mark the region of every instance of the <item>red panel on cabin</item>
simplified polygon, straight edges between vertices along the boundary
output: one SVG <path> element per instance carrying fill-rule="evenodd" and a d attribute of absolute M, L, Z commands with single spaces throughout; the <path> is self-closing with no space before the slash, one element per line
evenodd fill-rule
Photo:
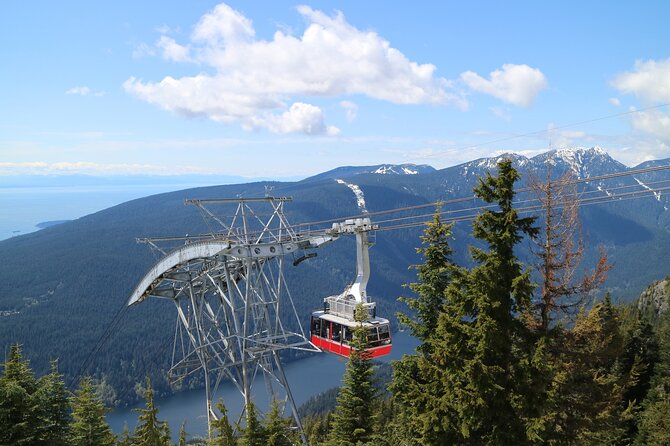
<path fill-rule="evenodd" d="M 312 336 L 311 341 L 314 345 L 325 350 L 341 356 L 349 357 L 351 348 L 338 342 L 334 342 L 326 339 L 315 336 Z M 391 344 L 382 346 L 367 350 L 371 358 L 380 357 L 389 354 L 391 351 Z"/>

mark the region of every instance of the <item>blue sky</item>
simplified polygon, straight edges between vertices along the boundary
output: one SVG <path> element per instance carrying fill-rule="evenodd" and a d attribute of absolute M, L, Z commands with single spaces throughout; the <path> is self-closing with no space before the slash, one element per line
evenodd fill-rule
<path fill-rule="evenodd" d="M 339 166 L 410 162 L 444 167 L 509 150 L 530 155 L 555 147 L 599 145 L 627 165 L 670 156 L 670 107 L 649 108 L 670 102 L 670 39 L 666 31 L 670 5 L 667 1 L 631 2 L 582 1 L 540 2 L 453 2 L 323 1 L 300 4 L 291 2 L 74 2 L 59 2 L 4 2 L 0 8 L 0 175 L 51 174 L 161 174 L 206 173 L 276 178 L 309 175 Z M 647 110 L 571 127 L 564 125 L 640 109 Z M 500 141 L 511 136 L 545 130 L 543 134 Z"/>

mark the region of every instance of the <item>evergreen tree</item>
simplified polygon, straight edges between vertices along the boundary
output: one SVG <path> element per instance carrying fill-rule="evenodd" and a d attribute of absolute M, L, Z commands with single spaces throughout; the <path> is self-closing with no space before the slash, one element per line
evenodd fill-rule
<path fill-rule="evenodd" d="M 237 443 L 234 435 L 234 431 L 230 424 L 227 413 L 227 409 L 222 401 L 217 402 L 217 408 L 220 414 L 219 419 L 212 421 L 212 429 L 216 431 L 216 435 L 210 439 L 209 446 L 235 446 Z"/>
<path fill-rule="evenodd" d="M 373 433 L 374 419 L 374 407 L 376 392 L 372 382 L 373 369 L 369 354 L 366 349 L 367 345 L 367 333 L 361 322 L 366 319 L 366 311 L 362 306 L 358 306 L 355 312 L 355 319 L 359 324 L 353 330 L 351 346 L 352 347 L 343 382 L 338 395 L 336 408 L 333 415 L 332 427 L 328 439 L 328 445 L 337 446 L 347 446 L 365 443 L 371 439 Z"/>
<path fill-rule="evenodd" d="M 69 426 L 71 421 L 70 411 L 71 411 L 67 390 L 62 376 L 58 370 L 58 361 L 53 360 L 51 364 L 51 372 L 40 379 L 38 383 L 38 389 L 36 392 L 35 397 L 39 405 L 38 414 L 38 444 L 42 444 L 50 446 L 63 446 L 68 445 Z"/>
<path fill-rule="evenodd" d="M 331 413 L 330 411 L 325 414 L 321 414 L 305 417 L 302 420 L 304 430 L 309 444 L 313 446 L 320 445 L 326 441 L 330 429 Z"/>
<path fill-rule="evenodd" d="M 370 442 L 370 446 L 396 446 L 400 445 L 405 446 L 415 445 L 419 444 L 416 435 L 411 428 L 408 428 L 412 423 L 410 411 L 402 410 L 403 406 L 397 402 L 392 398 L 381 401 L 381 406 L 378 411 L 374 437 Z"/>
<path fill-rule="evenodd" d="M 670 444 L 670 398 L 670 311 L 666 310 L 661 318 L 659 327 L 657 331 L 657 337 L 659 349 L 659 359 L 654 368 L 654 374 L 651 382 L 651 386 L 644 404 L 644 411 L 640 414 L 638 426 L 639 433 L 634 444 L 642 446 L 658 446 Z"/>
<path fill-rule="evenodd" d="M 614 371 L 618 359 L 623 351 L 623 338 L 620 332 L 617 312 L 607 294 L 604 300 L 593 305 L 591 310 L 578 316 L 574 326 L 566 335 L 564 346 L 557 377 L 554 381 L 556 400 L 551 416 L 552 427 L 546 440 L 548 444 L 616 444 L 616 439 L 622 436 L 619 405 L 622 395 L 621 378 Z"/>
<path fill-rule="evenodd" d="M 427 357 L 415 356 L 395 367 L 393 391 L 404 411 L 410 434 L 422 445 L 460 444 L 493 445 L 530 443 L 535 435 L 528 425 L 537 410 L 538 399 L 531 384 L 537 362 L 525 343 L 527 331 L 519 315 L 529 310 L 532 287 L 529 274 L 515 256 L 515 246 L 526 236 L 535 236 L 537 232 L 533 225 L 533 218 L 520 218 L 513 206 L 514 191 L 513 186 L 519 175 L 508 160 L 498 163 L 498 176 L 487 175 L 474 190 L 477 197 L 498 207 L 484 212 L 473 223 L 474 236 L 488 244 L 488 250 L 471 247 L 471 254 L 477 265 L 469 271 L 455 269 L 444 291 L 444 301 L 437 322 L 435 335 L 427 339 Z"/>
<path fill-rule="evenodd" d="M 255 405 L 252 401 L 248 401 L 246 408 L 246 426 L 242 429 L 241 446 L 265 446 L 267 442 L 267 433 L 262 423 L 259 421 L 257 411 Z"/>
<path fill-rule="evenodd" d="M 635 311 L 633 324 L 624 333 L 624 341 L 623 352 L 616 365 L 615 370 L 620 380 L 620 389 L 621 398 L 619 404 L 620 417 L 623 424 L 623 433 L 620 444 L 630 444 L 637 434 L 638 430 L 637 424 L 639 415 L 642 410 L 642 405 L 650 389 L 655 366 L 659 359 L 659 348 L 656 336 L 650 323 L 644 319 L 639 311 Z"/>
<path fill-rule="evenodd" d="M 3 365 L 3 373 L 0 377 L 0 445 L 31 445 L 36 443 L 38 439 L 38 416 L 39 406 L 34 395 L 37 389 L 37 382 L 27 360 L 23 360 L 20 344 L 15 344 L 10 347 L 10 351 L 7 361 Z"/>
<path fill-rule="evenodd" d="M 124 429 L 119 439 L 118 438 L 117 446 L 131 446 L 133 445 L 131 436 L 127 423 L 124 423 Z"/>
<path fill-rule="evenodd" d="M 171 446 L 171 441 L 169 427 L 167 422 L 157 420 L 158 408 L 154 402 L 154 395 L 149 377 L 146 378 L 146 388 L 144 394 L 146 409 L 135 409 L 139 413 L 138 424 L 135 429 L 133 437 L 133 444 L 136 446 Z"/>
<path fill-rule="evenodd" d="M 184 421 L 181 425 L 180 427 L 178 443 L 178 446 L 186 446 L 187 442 L 186 437 L 187 437 L 187 433 L 185 429 L 186 421 Z"/>
<path fill-rule="evenodd" d="M 443 223 L 437 209 L 432 222 L 428 223 L 421 238 L 423 246 L 416 251 L 423 255 L 424 263 L 413 267 L 417 270 L 418 282 L 409 285 L 410 289 L 417 294 L 417 298 L 401 298 L 416 314 L 416 320 L 405 314 L 398 314 L 399 321 L 409 326 L 414 336 L 423 341 L 417 349 L 418 355 L 405 355 L 401 360 L 393 362 L 393 377 L 390 387 L 398 412 L 392 425 L 396 436 L 411 438 L 421 438 L 422 424 L 421 415 L 425 413 L 426 401 L 431 398 L 428 379 L 425 372 L 431 367 L 430 355 L 440 314 L 444 311 L 448 287 L 456 279 L 462 276 L 463 270 L 450 262 L 452 251 L 449 245 L 452 224 Z"/>
<path fill-rule="evenodd" d="M 662 398 L 651 403 L 641 415 L 639 426 L 640 431 L 635 443 L 636 445 L 645 446 L 666 446 L 670 444 L 670 429 L 667 428 L 670 426 L 670 394 L 665 394 Z"/>
<path fill-rule="evenodd" d="M 515 248 L 525 235 L 533 237 L 537 234 L 533 218 L 520 218 L 513 206 L 514 184 L 519 176 L 508 159 L 498 163 L 498 176 L 487 175 L 474 190 L 476 196 L 487 203 L 496 204 L 498 210 L 487 210 L 477 217 L 473 225 L 473 236 L 487 243 L 489 250 L 472 247 L 471 254 L 477 265 L 469 273 L 461 289 L 450 293 L 449 309 L 441 314 L 437 335 L 440 354 L 435 356 L 438 367 L 443 366 L 446 372 L 443 376 L 445 388 L 454 390 L 447 393 L 447 398 L 454 404 L 455 426 L 465 442 L 480 444 L 523 444 L 527 442 L 524 419 L 527 415 L 524 405 L 526 396 L 521 367 L 530 361 L 519 348 L 519 342 L 524 336 L 524 325 L 517 315 L 528 310 L 533 287 L 530 278 L 515 255 Z"/>
<path fill-rule="evenodd" d="M 428 223 L 421 238 L 423 247 L 416 249 L 424 258 L 424 264 L 412 266 L 417 270 L 418 282 L 409 284 L 409 288 L 416 293 L 417 298 L 405 297 L 401 298 L 416 315 L 416 319 L 412 319 L 409 315 L 397 314 L 400 322 L 410 327 L 413 336 L 423 341 L 418 350 L 426 349 L 430 344 L 424 342 L 434 335 L 439 315 L 444 303 L 446 290 L 451 280 L 452 276 L 458 272 L 458 268 L 452 264 L 450 258 L 453 252 L 449 244 L 451 237 L 451 228 L 453 224 L 445 224 L 441 219 L 438 206 L 432 221 Z"/>
<path fill-rule="evenodd" d="M 71 399 L 72 413 L 72 423 L 70 427 L 70 440 L 69 444 L 73 446 L 112 446 L 116 444 L 116 439 L 111 430 L 105 418 L 106 409 L 100 398 L 94 391 L 93 384 L 91 378 L 85 377 L 80 381 L 79 388 Z"/>
<path fill-rule="evenodd" d="M 267 435 L 267 446 L 291 446 L 292 444 L 291 439 L 290 421 L 282 417 L 280 407 L 280 403 L 275 399 L 273 399 L 270 412 L 268 414 L 265 421 L 265 428 Z"/>

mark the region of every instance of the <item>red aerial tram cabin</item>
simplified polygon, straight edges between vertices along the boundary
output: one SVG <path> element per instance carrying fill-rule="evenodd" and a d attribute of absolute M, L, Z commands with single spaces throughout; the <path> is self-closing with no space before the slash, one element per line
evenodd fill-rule
<path fill-rule="evenodd" d="M 322 311 L 317 311 L 312 314 L 310 327 L 311 341 L 314 345 L 322 349 L 349 358 L 352 347 L 350 346 L 353 330 L 359 323 L 339 316 Z M 362 322 L 367 331 L 368 348 L 366 350 L 372 358 L 383 356 L 390 353 L 392 344 L 389 320 L 375 316 L 374 319 Z"/>
<path fill-rule="evenodd" d="M 367 284 L 370 273 L 368 232 L 379 228 L 367 218 L 348 219 L 341 223 L 334 223 L 330 233 L 337 236 L 344 234 L 355 234 L 356 238 L 357 268 L 357 275 L 355 281 L 345 289 L 342 294 L 328 297 L 324 299 L 324 309 L 312 313 L 310 325 L 311 343 L 323 350 L 346 357 L 350 356 L 352 348 L 351 343 L 354 328 L 361 324 L 367 331 L 367 346 L 366 350 L 372 358 L 390 354 L 392 343 L 389 320 L 376 316 L 375 303 L 369 301 L 366 291 Z M 356 322 L 354 315 L 358 307 L 367 313 L 364 322 Z"/>

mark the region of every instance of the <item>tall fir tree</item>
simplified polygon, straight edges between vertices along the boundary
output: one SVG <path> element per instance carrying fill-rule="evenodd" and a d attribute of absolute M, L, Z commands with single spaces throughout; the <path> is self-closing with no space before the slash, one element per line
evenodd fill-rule
<path fill-rule="evenodd" d="M 459 270 L 451 261 L 452 249 L 449 244 L 452 236 L 451 229 L 453 225 L 444 223 L 440 216 L 440 209 L 438 206 L 432 221 L 428 223 L 421 238 L 423 247 L 417 248 L 418 253 L 422 255 L 424 263 L 412 266 L 417 272 L 418 281 L 408 285 L 409 289 L 415 293 L 417 297 L 405 297 L 401 298 L 415 314 L 415 319 L 405 314 L 398 314 L 399 321 L 410 328 L 413 336 L 422 341 L 419 350 L 426 349 L 430 344 L 425 342 L 435 334 L 438 318 L 445 300 L 446 290 L 453 277 Z"/>
<path fill-rule="evenodd" d="M 534 441 L 529 437 L 528 419 L 533 410 L 532 386 L 528 384 L 534 358 L 525 346 L 526 328 L 519 315 L 529 310 L 533 287 L 529 275 L 515 255 L 515 247 L 526 236 L 534 237 L 537 233 L 533 218 L 520 218 L 513 206 L 514 188 L 519 175 L 508 159 L 498 163 L 498 176 L 486 175 L 474 190 L 477 197 L 494 206 L 477 217 L 473 225 L 474 236 L 488 245 L 488 250 L 471 247 L 471 254 L 476 266 L 470 270 L 455 274 L 446 289 L 434 336 L 428 339 L 428 358 L 417 357 L 408 363 L 400 379 L 414 384 L 399 391 L 409 390 L 402 400 L 413 408 L 414 416 L 409 418 L 417 443 L 427 445 L 457 444 L 474 445 L 528 444 Z M 407 379 L 411 375 L 417 376 L 415 380 Z"/>
<path fill-rule="evenodd" d="M 573 327 L 566 335 L 554 384 L 556 397 L 554 406 L 547 416 L 551 421 L 551 427 L 545 439 L 547 444 L 580 444 L 587 445 L 608 444 L 622 433 L 617 411 L 620 395 L 619 377 L 613 371 L 619 357 L 623 350 L 623 338 L 620 331 L 618 313 L 607 294 L 603 301 L 595 303 L 589 311 L 584 310 L 578 316 Z"/>
<path fill-rule="evenodd" d="M 186 424 L 186 420 L 181 424 L 180 428 L 178 440 L 178 446 L 186 446 L 187 442 L 187 433 L 185 428 Z"/>
<path fill-rule="evenodd" d="M 39 404 L 38 415 L 38 444 L 50 446 L 64 446 L 69 444 L 68 440 L 71 417 L 70 413 L 71 409 L 67 390 L 63 378 L 58 369 L 58 361 L 54 360 L 51 364 L 51 372 L 38 380 L 38 389 L 35 395 L 38 406 Z"/>
<path fill-rule="evenodd" d="M 291 439 L 292 435 L 290 427 L 290 421 L 282 416 L 279 400 L 273 399 L 270 411 L 265 420 L 265 428 L 267 435 L 267 446 L 291 446 L 292 442 Z"/>
<path fill-rule="evenodd" d="M 331 411 L 324 414 L 320 414 L 304 417 L 302 420 L 304 430 L 307 438 L 308 444 L 314 446 L 323 444 L 327 439 L 330 428 L 332 415 Z"/>
<path fill-rule="evenodd" d="M 437 332 L 435 363 L 447 373 L 442 374 L 443 384 L 448 389 L 447 398 L 452 405 L 454 426 L 464 442 L 478 444 L 524 444 L 528 442 L 524 420 L 526 409 L 523 405 L 526 397 L 521 378 L 523 364 L 529 362 L 518 344 L 524 337 L 524 326 L 518 315 L 529 309 L 533 287 L 528 270 L 524 270 L 515 253 L 516 245 L 526 236 L 534 237 L 537 233 L 533 217 L 520 218 L 513 205 L 515 182 L 520 178 L 509 159 L 498 163 L 498 176 L 487 175 L 474 190 L 476 197 L 498 208 L 484 211 L 473 223 L 473 236 L 489 245 L 487 250 L 471 247 L 471 254 L 476 266 L 470 271 L 459 289 L 453 289 L 450 294 L 449 307 L 441 316 Z"/>
<path fill-rule="evenodd" d="M 72 423 L 70 427 L 70 440 L 69 444 L 73 446 L 112 446 L 116 444 L 116 439 L 109 426 L 105 418 L 106 409 L 101 399 L 95 392 L 93 383 L 90 377 L 85 377 L 80 382 L 79 387 L 75 394 L 71 399 L 72 413 Z"/>
<path fill-rule="evenodd" d="M 132 437 L 127 424 L 124 424 L 124 428 L 117 442 L 117 446 L 133 446 Z"/>
<path fill-rule="evenodd" d="M 622 424 L 622 434 L 615 444 L 627 445 L 632 443 L 638 432 L 638 425 L 639 417 L 643 409 L 642 404 L 646 399 L 650 389 L 655 367 L 659 360 L 659 347 L 657 338 L 650 323 L 643 317 L 640 311 L 636 310 L 633 316 L 632 324 L 623 331 L 623 351 L 616 364 L 613 371 L 619 379 L 619 389 L 618 415 Z"/>
<path fill-rule="evenodd" d="M 431 429 L 424 425 L 421 415 L 425 414 L 427 400 L 432 398 L 432 390 L 428 389 L 429 379 L 425 372 L 431 367 L 430 353 L 435 344 L 434 339 L 440 314 L 444 311 L 448 287 L 463 274 L 464 270 L 451 262 L 452 249 L 449 244 L 451 237 L 451 225 L 441 220 L 439 206 L 432 221 L 428 223 L 421 238 L 423 246 L 416 251 L 423 255 L 424 263 L 415 266 L 418 281 L 409 285 L 410 289 L 416 293 L 416 298 L 407 297 L 401 298 L 415 314 L 415 318 L 405 314 L 398 314 L 399 321 L 409 326 L 413 335 L 422 341 L 417 349 L 418 355 L 405 355 L 401 360 L 393 362 L 393 377 L 390 387 L 397 411 L 391 423 L 391 427 L 395 437 L 412 438 L 421 438 L 423 429 Z"/>
<path fill-rule="evenodd" d="M 333 416 L 331 428 L 327 442 L 328 446 L 350 446 L 367 443 L 372 437 L 374 425 L 374 410 L 376 395 L 376 390 L 372 382 L 374 370 L 369 353 L 366 349 L 368 345 L 366 328 L 361 324 L 366 318 L 366 310 L 361 306 L 357 306 L 355 313 L 355 321 L 359 323 L 353 330 L 350 355 L 347 364 L 342 386 L 337 397 L 337 404 Z"/>
<path fill-rule="evenodd" d="M 218 418 L 212 422 L 212 430 L 216 431 L 208 443 L 208 446 L 234 446 L 237 444 L 233 429 L 229 421 L 227 413 L 227 409 L 222 401 L 217 402 L 217 408 L 220 414 Z"/>
<path fill-rule="evenodd" d="M 651 387 L 643 404 L 644 410 L 640 415 L 638 425 L 639 432 L 634 445 L 639 446 L 660 446 L 670 444 L 670 398 L 670 311 L 666 310 L 661 317 L 657 331 L 657 337 L 659 349 L 659 358 L 654 368 L 654 372 L 651 382 Z"/>
<path fill-rule="evenodd" d="M 139 413 L 138 424 L 135 429 L 133 437 L 133 446 L 171 446 L 170 430 L 167 422 L 158 420 L 158 408 L 154 402 L 154 394 L 150 379 L 146 377 L 146 386 L 144 394 L 145 404 L 145 409 L 135 409 Z"/>
<path fill-rule="evenodd" d="M 242 435 L 240 445 L 243 446 L 265 446 L 267 442 L 267 433 L 263 424 L 259 419 L 255 404 L 251 401 L 249 401 L 246 406 L 246 424 L 241 431 Z"/>
<path fill-rule="evenodd" d="M 20 344 L 15 344 L 10 347 L 9 356 L 3 366 L 3 372 L 0 378 L 0 445 L 33 445 L 38 441 L 39 405 L 35 397 L 38 386 L 35 378 L 27 360 L 23 360 Z"/>

